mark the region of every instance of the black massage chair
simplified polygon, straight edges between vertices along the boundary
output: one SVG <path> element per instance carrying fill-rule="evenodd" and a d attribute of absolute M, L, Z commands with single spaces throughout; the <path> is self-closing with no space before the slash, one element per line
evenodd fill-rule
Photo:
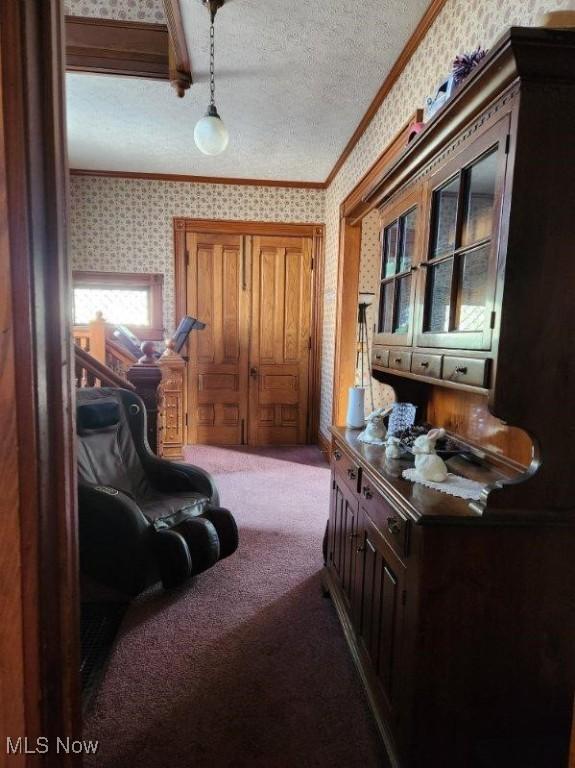
<path fill-rule="evenodd" d="M 146 439 L 146 414 L 142 400 L 131 391 L 109 388 L 77 389 L 77 429 L 80 559 L 82 572 L 99 582 L 128 595 L 136 595 L 149 585 L 161 579 L 165 589 L 177 586 L 235 552 L 238 544 L 237 526 L 231 513 L 219 506 L 218 492 L 210 475 L 197 467 L 160 459 L 152 453 Z"/>

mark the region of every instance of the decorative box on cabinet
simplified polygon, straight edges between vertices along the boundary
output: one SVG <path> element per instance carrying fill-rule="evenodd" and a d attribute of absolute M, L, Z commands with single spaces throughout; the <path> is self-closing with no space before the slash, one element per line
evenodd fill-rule
<path fill-rule="evenodd" d="M 401 479 L 404 461 L 386 462 L 382 448 L 357 442 L 357 432 L 333 427 L 333 450 L 358 471 L 352 487 L 334 460 L 326 579 L 393 766 L 400 768 L 532 768 L 565 768 L 575 677 L 575 492 L 570 481 L 575 425 L 575 358 L 568 340 L 575 338 L 575 261 L 573 257 L 575 197 L 575 35 L 574 31 L 512 28 L 496 43 L 481 64 L 370 190 L 364 204 L 380 207 L 382 219 L 382 288 L 372 361 L 373 376 L 394 388 L 397 399 L 416 403 L 420 420 L 437 412 L 437 391 L 460 409 L 468 403 L 506 434 L 503 447 L 522 429 L 529 457 L 518 464 L 488 449 L 479 464 L 451 458 L 449 468 L 483 483 L 481 500 L 470 503 Z M 396 283 L 407 278 L 407 267 L 390 227 L 400 228 L 413 200 L 418 200 L 410 238 L 411 291 L 399 292 Z M 407 332 L 398 334 L 398 318 L 409 318 Z M 397 297 L 409 295 L 411 304 L 397 303 Z M 388 247 L 396 266 L 387 268 Z"/>

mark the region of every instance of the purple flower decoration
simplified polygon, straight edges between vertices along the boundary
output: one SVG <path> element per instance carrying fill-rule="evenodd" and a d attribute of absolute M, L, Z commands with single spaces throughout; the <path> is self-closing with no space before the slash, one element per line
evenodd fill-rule
<path fill-rule="evenodd" d="M 470 53 L 466 53 L 456 56 L 452 66 L 452 71 L 454 78 L 454 85 L 460 84 L 482 60 L 486 55 L 487 51 L 479 46 L 476 50 Z"/>

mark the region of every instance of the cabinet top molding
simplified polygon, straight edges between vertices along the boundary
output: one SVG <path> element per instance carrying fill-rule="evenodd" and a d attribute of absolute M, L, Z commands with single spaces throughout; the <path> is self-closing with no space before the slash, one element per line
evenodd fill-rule
<path fill-rule="evenodd" d="M 575 31 L 538 28 L 510 27 L 495 43 L 483 61 L 468 77 L 451 98 L 430 121 L 419 135 L 408 145 L 403 153 L 391 164 L 387 173 L 364 192 L 362 203 L 373 207 L 386 201 L 406 181 L 413 178 L 440 149 L 456 138 L 459 131 L 482 114 L 499 95 L 503 97 L 503 103 L 516 94 L 511 85 L 534 81 L 560 84 L 575 81 Z"/>

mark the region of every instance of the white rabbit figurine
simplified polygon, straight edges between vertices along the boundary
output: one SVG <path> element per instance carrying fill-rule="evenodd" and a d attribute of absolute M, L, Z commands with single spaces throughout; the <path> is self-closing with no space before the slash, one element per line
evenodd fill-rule
<path fill-rule="evenodd" d="M 399 459 L 401 456 L 400 439 L 396 437 L 391 436 L 387 438 L 385 453 L 386 459 Z"/>
<path fill-rule="evenodd" d="M 444 436 L 446 430 L 442 429 L 432 429 L 425 435 L 417 437 L 412 448 L 415 455 L 415 467 L 419 475 L 422 479 L 434 482 L 443 482 L 447 479 L 448 471 L 446 464 L 435 452 L 435 444 L 438 439 Z"/>
<path fill-rule="evenodd" d="M 364 431 L 363 430 L 357 439 L 362 442 L 380 445 L 384 444 L 386 433 L 384 419 L 391 410 L 391 408 L 381 408 L 372 412 L 367 418 L 367 425 Z"/>

